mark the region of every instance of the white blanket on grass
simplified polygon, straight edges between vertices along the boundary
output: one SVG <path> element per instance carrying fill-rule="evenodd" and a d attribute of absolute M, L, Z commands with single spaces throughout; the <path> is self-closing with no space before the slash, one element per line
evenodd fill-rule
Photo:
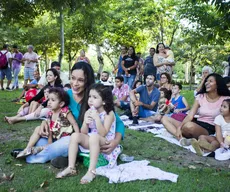
<path fill-rule="evenodd" d="M 170 133 L 164 128 L 163 124 L 160 124 L 148 122 L 141 120 L 137 121 L 140 123 L 137 125 L 133 125 L 131 120 L 129 120 L 127 116 L 121 116 L 121 118 L 126 126 L 130 129 L 139 131 L 152 133 L 156 136 L 155 137 L 161 138 L 173 144 L 175 144 L 179 146 L 189 150 L 194 153 L 196 153 L 192 145 L 186 146 L 182 146 L 178 140 Z M 211 153 L 206 153 L 202 155 L 205 156 L 206 156 L 210 154 Z"/>
<path fill-rule="evenodd" d="M 163 171 L 161 169 L 151 166 L 148 165 L 150 162 L 146 160 L 141 160 L 143 161 L 135 161 L 128 163 L 118 165 L 120 166 L 115 166 L 114 168 L 100 167 L 96 169 L 96 174 L 99 175 L 109 178 L 109 183 L 122 183 L 137 180 L 157 179 L 160 180 L 168 180 L 173 182 L 176 183 L 178 178 L 178 175 L 171 173 Z"/>

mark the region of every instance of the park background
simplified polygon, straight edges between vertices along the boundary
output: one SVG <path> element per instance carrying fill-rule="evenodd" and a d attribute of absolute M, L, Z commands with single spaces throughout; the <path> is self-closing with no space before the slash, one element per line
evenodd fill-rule
<path fill-rule="evenodd" d="M 0 0 L 0 42 L 12 45 L 16 43 L 24 54 L 27 45 L 33 44 L 36 50 L 41 57 L 41 68 L 42 72 L 49 67 L 50 61 L 60 60 L 64 71 L 68 71 L 73 64 L 81 49 L 85 49 L 87 55 L 90 59 L 95 72 L 99 72 L 103 69 L 111 72 L 116 64 L 121 45 L 134 45 L 137 52 L 142 52 L 144 57 L 148 55 L 149 47 L 156 47 L 157 42 L 163 42 L 171 47 L 174 52 L 176 62 L 175 71 L 177 79 L 185 83 L 194 82 L 195 74 L 200 74 L 203 65 L 210 65 L 218 74 L 223 72 L 222 62 L 227 60 L 230 48 L 229 36 L 230 30 L 230 6 L 229 1 L 195 0 L 157 0 L 153 1 L 145 0 L 35 0 Z M 230 191 L 229 176 L 229 161 L 219 162 L 211 158 L 199 157 L 188 151 L 158 138 L 154 138 L 152 134 L 126 130 L 125 138 L 122 144 L 124 148 L 124 153 L 134 156 L 136 160 L 148 159 L 151 165 L 158 167 L 165 171 L 172 172 L 179 175 L 178 183 L 152 180 L 131 182 L 123 184 L 108 184 L 107 178 L 99 177 L 91 184 L 84 186 L 80 185 L 79 181 L 87 169 L 80 164 L 79 168 L 80 174 L 75 177 L 67 178 L 63 180 L 56 180 L 55 175 L 59 170 L 53 168 L 50 164 L 34 165 L 27 164 L 23 161 L 16 160 L 10 156 L 10 151 L 15 148 L 24 148 L 34 128 L 39 125 L 41 121 L 25 122 L 10 126 L 3 121 L 4 115 L 14 115 L 20 106 L 9 102 L 20 94 L 20 90 L 11 92 L 1 91 L 0 96 L 0 192 L 49 191 L 134 191 Z M 193 91 L 182 91 L 191 106 L 193 102 Z M 14 179 L 7 181 L 1 179 L 4 173 L 8 176 L 14 173 Z"/>

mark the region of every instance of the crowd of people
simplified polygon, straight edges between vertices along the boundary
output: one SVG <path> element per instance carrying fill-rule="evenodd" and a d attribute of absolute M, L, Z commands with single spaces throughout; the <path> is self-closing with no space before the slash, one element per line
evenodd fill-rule
<path fill-rule="evenodd" d="M 162 123 L 167 130 L 179 140 L 182 145 L 192 144 L 198 155 L 202 155 L 206 151 L 214 151 L 220 147 L 228 151 L 230 143 L 230 84 L 229 77 L 224 78 L 220 75 L 213 72 L 210 67 L 205 66 L 202 71 L 202 79 L 200 84 L 194 92 L 195 101 L 191 109 L 185 97 L 181 95 L 182 85 L 172 81 L 173 66 L 175 65 L 174 55 L 171 49 L 160 42 L 155 48 L 150 48 L 149 55 L 146 59 L 141 58 L 141 54 L 135 52 L 134 46 L 122 46 L 118 64 L 114 70 L 116 74 L 114 85 L 110 80 L 110 73 L 104 70 L 100 75 L 100 80 L 95 80 L 94 72 L 89 60 L 85 55 L 84 49 L 82 50 L 71 70 L 70 80 L 61 70 L 61 65 L 57 62 L 53 62 L 50 68 L 41 77 L 36 69 L 38 58 L 37 54 L 33 52 L 33 46 L 28 46 L 28 52 L 22 55 L 14 45 L 14 55 L 8 52 L 7 46 L 4 45 L 0 55 L 0 67 L 5 60 L 5 68 L 0 68 L 1 87 L 4 91 L 3 83 L 4 77 L 8 80 L 6 89 L 10 91 L 11 76 L 11 62 L 15 81 L 12 88 L 18 88 L 18 75 L 23 61 L 25 65 L 23 93 L 13 101 L 18 101 L 25 96 L 26 101 L 19 109 L 16 115 L 11 117 L 5 116 L 4 120 L 10 124 L 18 122 L 45 118 L 40 126 L 36 127 L 25 149 L 12 152 L 18 158 L 26 157 L 26 163 L 44 163 L 51 161 L 52 166 L 65 169 L 56 175 L 58 179 L 77 174 L 76 163 L 76 158 L 79 152 L 90 153 L 90 161 L 88 170 L 79 183 L 85 184 L 91 182 L 96 176 L 95 172 L 100 152 L 110 168 L 116 165 L 117 158 L 121 152 L 120 141 L 124 139 L 125 127 L 118 114 L 128 116 L 133 120 L 133 124 L 138 124 L 140 118 L 147 121 Z M 32 95 L 26 94 L 35 89 L 36 93 Z"/>

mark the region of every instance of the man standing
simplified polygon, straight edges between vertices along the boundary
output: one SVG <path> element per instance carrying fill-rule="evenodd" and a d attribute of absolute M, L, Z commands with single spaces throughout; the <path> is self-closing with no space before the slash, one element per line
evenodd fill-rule
<path fill-rule="evenodd" d="M 121 53 L 119 57 L 118 63 L 114 70 L 115 73 L 116 69 L 117 71 L 118 69 L 116 77 L 117 76 L 121 76 L 123 71 L 121 63 L 122 63 L 122 60 L 125 55 L 127 55 L 127 50 L 128 50 L 126 46 L 121 46 Z"/>
<path fill-rule="evenodd" d="M 20 72 L 21 68 L 21 61 L 23 57 L 23 54 L 20 52 L 19 51 L 17 45 L 14 45 L 13 47 L 12 62 L 12 69 L 14 76 L 14 83 L 12 87 L 12 91 L 14 88 L 18 89 L 19 87 L 18 76 Z"/>
<path fill-rule="evenodd" d="M 130 104 L 133 120 L 133 124 L 138 124 L 137 118 L 139 117 L 144 118 L 148 117 L 152 115 L 157 111 L 158 103 L 160 96 L 160 91 L 155 87 L 154 86 L 154 80 L 155 80 L 153 75 L 148 75 L 146 79 L 146 85 L 143 85 L 135 89 L 130 92 L 130 97 L 131 101 Z M 140 97 L 139 101 L 136 96 L 137 93 L 139 93 Z"/>
<path fill-rule="evenodd" d="M 157 70 L 155 66 L 154 65 L 153 61 L 153 57 L 155 53 L 155 48 L 150 48 L 149 52 L 150 54 L 150 55 L 146 57 L 144 64 L 144 85 L 146 82 L 146 77 L 149 75 L 153 75 L 155 80 L 156 78 L 156 72 Z"/>
<path fill-rule="evenodd" d="M 4 50 L 0 51 L 0 78 L 1 90 L 4 91 L 3 82 L 6 76 L 7 80 L 7 85 L 6 90 L 12 90 L 9 87 L 12 79 L 11 66 L 11 60 L 12 56 L 10 52 L 8 50 L 8 45 L 3 45 L 3 49 Z"/>
<path fill-rule="evenodd" d="M 68 76 L 63 72 L 59 70 L 61 70 L 61 66 L 59 62 L 55 61 L 51 63 L 51 68 L 53 68 L 57 70 L 59 72 L 60 78 L 62 81 L 63 86 L 67 84 L 69 84 L 69 80 Z M 46 71 L 41 77 L 38 83 L 38 88 L 41 89 L 46 85 L 47 85 L 46 75 Z"/>
<path fill-rule="evenodd" d="M 25 62 L 24 69 L 24 85 L 26 85 L 29 79 L 30 83 L 34 78 L 33 74 L 34 74 L 35 69 L 36 65 L 38 62 L 38 55 L 34 52 L 33 51 L 34 47 L 31 45 L 30 45 L 26 48 L 28 48 L 28 52 L 25 53 L 22 60 L 23 61 Z"/>

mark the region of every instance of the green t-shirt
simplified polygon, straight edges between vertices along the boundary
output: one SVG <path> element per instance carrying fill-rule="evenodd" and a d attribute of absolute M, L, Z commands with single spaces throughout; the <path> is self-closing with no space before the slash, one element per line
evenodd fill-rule
<path fill-rule="evenodd" d="M 69 94 L 70 100 L 69 109 L 70 109 L 75 119 L 76 120 L 79 127 L 80 129 L 82 125 L 82 124 L 83 123 L 78 120 L 78 119 L 80 111 L 80 109 L 81 105 L 74 100 L 76 99 L 74 99 L 72 90 L 71 89 L 67 91 L 68 96 Z M 124 137 L 125 132 L 125 128 L 124 124 L 118 115 L 115 112 L 116 122 L 116 132 L 119 132 L 122 136 L 123 139 Z"/>

